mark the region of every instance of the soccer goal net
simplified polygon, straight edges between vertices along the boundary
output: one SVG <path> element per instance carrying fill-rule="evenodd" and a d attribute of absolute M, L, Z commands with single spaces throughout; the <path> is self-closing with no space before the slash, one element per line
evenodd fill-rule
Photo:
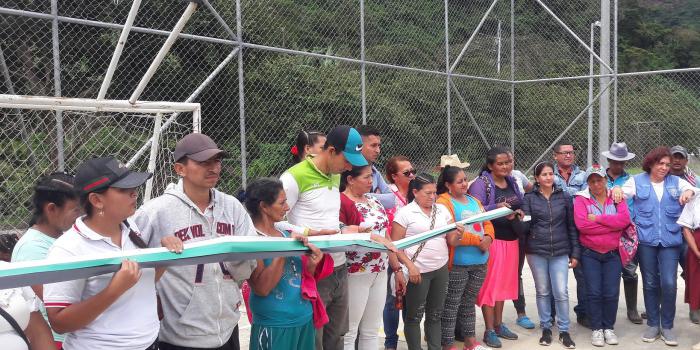
<path fill-rule="evenodd" d="M 11 95 L 0 95 L 0 142 L 3 146 L 0 150 L 0 233 L 18 233 L 27 229 L 32 213 L 31 200 L 34 186 L 40 177 L 58 171 L 73 173 L 83 160 L 94 157 L 113 156 L 136 170 L 153 172 L 154 176 L 140 192 L 139 202 L 161 194 L 167 185 L 174 180 L 172 152 L 178 139 L 191 132 L 199 132 L 200 118 L 200 105 L 195 103 L 155 102 L 140 102 L 133 104 L 123 101 L 31 97 Z"/>

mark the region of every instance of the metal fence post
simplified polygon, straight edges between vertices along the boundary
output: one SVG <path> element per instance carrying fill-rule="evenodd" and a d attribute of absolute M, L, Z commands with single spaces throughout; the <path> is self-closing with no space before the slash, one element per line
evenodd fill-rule
<path fill-rule="evenodd" d="M 601 71 L 609 74 L 614 72 L 610 66 L 610 0 L 601 0 L 601 14 L 600 43 Z M 598 146 L 598 152 L 607 150 L 609 146 L 610 128 L 610 91 L 604 91 L 599 100 L 599 123 Z M 610 81 L 610 77 L 603 77 L 599 79 L 600 87 L 607 86 Z M 598 161 L 603 166 L 607 166 L 607 160 L 604 156 L 600 155 Z"/>
<path fill-rule="evenodd" d="M 361 78 L 361 100 L 362 120 L 362 124 L 365 125 L 367 124 L 366 106 L 366 80 L 365 57 L 365 25 L 364 21 L 365 17 L 364 0 L 360 0 L 360 56 L 361 64 L 360 62 Z"/>
<path fill-rule="evenodd" d="M 59 44 L 58 21 L 58 0 L 51 0 L 51 10 L 53 18 L 52 23 L 52 41 L 53 63 L 54 96 L 61 97 L 61 74 L 60 55 Z M 65 170 L 64 140 L 63 117 L 63 111 L 59 110 L 56 110 L 56 140 L 57 162 L 57 168 L 60 172 Z"/>
<path fill-rule="evenodd" d="M 511 0 L 511 25 L 510 32 L 511 36 L 510 45 L 511 54 L 510 59 L 511 72 L 510 76 L 511 80 L 511 128 L 510 132 L 511 144 L 511 149 L 514 155 L 515 153 L 515 0 Z"/>
<path fill-rule="evenodd" d="M 614 64 L 613 69 L 614 69 L 613 104 L 613 142 L 618 142 L 618 126 L 617 128 L 618 120 L 618 59 L 618 0 L 614 0 L 613 20 L 614 24 L 613 53 Z"/>
<path fill-rule="evenodd" d="M 446 106 L 447 128 L 447 150 L 448 154 L 452 154 L 452 142 L 451 119 L 451 75 L 449 55 L 449 0 L 445 0 L 444 3 L 445 10 L 444 11 L 444 18 L 445 40 L 445 59 L 446 81 Z"/>
<path fill-rule="evenodd" d="M 244 75 L 243 62 L 242 19 L 242 15 L 241 0 L 236 0 L 236 30 L 237 40 L 239 44 L 238 57 L 238 81 L 239 105 L 240 142 L 241 160 L 241 184 L 243 188 L 247 187 L 247 159 L 246 136 L 245 113 Z"/>

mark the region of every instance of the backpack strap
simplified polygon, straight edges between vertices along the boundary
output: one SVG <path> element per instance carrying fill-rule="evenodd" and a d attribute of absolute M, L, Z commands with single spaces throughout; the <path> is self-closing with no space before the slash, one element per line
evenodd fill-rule
<path fill-rule="evenodd" d="M 26 336 L 26 335 L 14 318 L 1 307 L 0 308 L 0 314 L 12 327 L 17 334 L 23 339 L 26 344 L 28 349 L 32 349 L 31 348 L 29 341 Z"/>

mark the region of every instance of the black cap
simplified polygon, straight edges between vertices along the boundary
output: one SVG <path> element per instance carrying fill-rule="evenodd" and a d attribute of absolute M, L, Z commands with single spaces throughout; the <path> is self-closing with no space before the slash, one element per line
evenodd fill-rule
<path fill-rule="evenodd" d="M 144 184 L 153 174 L 145 172 L 133 172 L 125 165 L 113 157 L 102 157 L 89 159 L 85 161 L 78 167 L 75 178 L 75 187 L 78 193 L 85 194 L 105 189 L 110 187 L 119 188 L 135 188 Z"/>
<path fill-rule="evenodd" d="M 212 139 L 206 135 L 199 133 L 192 133 L 185 136 L 177 142 L 174 152 L 174 159 L 176 162 L 180 160 L 184 157 L 200 162 L 208 160 L 217 155 L 227 156 L 226 152 L 220 149 Z"/>

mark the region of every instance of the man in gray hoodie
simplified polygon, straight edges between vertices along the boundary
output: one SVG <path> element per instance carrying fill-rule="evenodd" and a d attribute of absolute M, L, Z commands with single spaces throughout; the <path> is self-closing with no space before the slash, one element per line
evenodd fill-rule
<path fill-rule="evenodd" d="M 228 235 L 255 236 L 255 230 L 250 217 L 240 202 L 232 196 L 214 189 L 221 174 L 221 162 L 226 153 L 218 147 L 210 137 L 194 132 L 186 136 L 177 143 L 174 153 L 175 171 L 180 178 L 178 183 L 169 185 L 164 194 L 145 203 L 137 212 L 134 219 L 151 247 L 157 247 L 162 237 L 172 235 L 179 237 L 183 242 L 194 242 Z M 236 350 L 240 349 L 237 324 L 240 316 L 238 309 L 241 304 L 240 294 L 237 283 L 247 279 L 256 265 L 255 260 L 169 267 L 156 286 L 163 312 L 159 337 L 161 350 L 207 349 Z"/>

